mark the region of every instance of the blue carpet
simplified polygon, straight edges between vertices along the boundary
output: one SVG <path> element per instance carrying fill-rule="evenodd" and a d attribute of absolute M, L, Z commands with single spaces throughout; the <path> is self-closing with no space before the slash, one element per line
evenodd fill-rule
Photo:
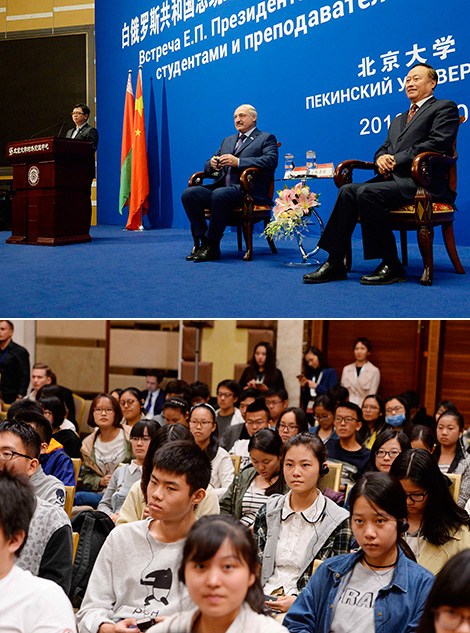
<path fill-rule="evenodd" d="M 55 248 L 4 244 L 10 233 L 0 231 L 2 281 L 1 312 L 10 318 L 217 318 L 336 318 L 466 318 L 470 313 L 470 247 L 459 247 L 460 258 L 469 275 L 459 275 L 455 273 L 443 245 L 434 246 L 435 276 L 433 287 L 423 287 L 418 283 L 423 269 L 417 244 L 409 244 L 408 282 L 384 287 L 364 287 L 359 284 L 360 276 L 372 270 L 377 263 L 363 261 L 361 241 L 353 240 L 353 270 L 347 281 L 311 286 L 302 283 L 302 275 L 315 267 L 289 267 L 285 262 L 300 261 L 295 242 L 280 242 L 278 255 L 272 255 L 265 240 L 258 235 L 254 237 L 254 261 L 244 262 L 237 250 L 235 233 L 229 231 L 222 242 L 222 260 L 197 265 L 184 259 L 191 249 L 190 231 L 175 229 L 148 230 L 142 233 L 124 231 L 119 227 L 102 225 L 91 229 L 92 242 Z"/>

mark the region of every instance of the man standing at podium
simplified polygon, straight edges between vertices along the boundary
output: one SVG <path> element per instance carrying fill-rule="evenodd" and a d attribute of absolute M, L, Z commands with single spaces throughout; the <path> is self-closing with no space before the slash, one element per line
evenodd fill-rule
<path fill-rule="evenodd" d="M 90 110 L 86 104 L 77 104 L 73 109 L 72 114 L 72 118 L 75 124 L 75 128 L 68 130 L 66 134 L 66 138 L 71 138 L 76 140 L 85 141 L 92 143 L 93 149 L 96 152 L 98 144 L 98 134 L 97 130 L 88 124 L 88 119 L 90 114 Z"/>
<path fill-rule="evenodd" d="M 88 120 L 90 113 L 89 107 L 85 104 L 77 104 L 73 109 L 72 114 L 72 118 L 75 124 L 75 128 L 68 130 L 66 134 L 66 138 L 70 138 L 75 140 L 88 142 L 92 143 L 93 151 L 96 152 L 98 144 L 98 133 L 96 129 L 88 124 Z M 91 185 L 95 175 L 95 160 L 93 156 L 90 168 L 90 196 L 91 194 Z"/>

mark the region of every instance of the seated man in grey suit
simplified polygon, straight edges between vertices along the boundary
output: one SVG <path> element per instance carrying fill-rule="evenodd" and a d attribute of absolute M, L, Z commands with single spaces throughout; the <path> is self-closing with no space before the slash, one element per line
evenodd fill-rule
<path fill-rule="evenodd" d="M 391 228 L 389 211 L 413 201 L 417 188 L 411 176 L 411 164 L 418 154 L 428 151 L 451 154 L 459 123 L 458 108 L 453 101 L 436 99 L 432 94 L 439 78 L 436 72 L 429 64 L 421 63 L 413 66 L 408 73 L 405 86 L 406 94 L 411 103 L 410 109 L 394 118 L 390 125 L 386 140 L 376 153 L 374 160 L 378 175 L 368 182 L 347 184 L 340 188 L 337 200 L 327 225 L 318 245 L 329 253 L 329 258 L 318 270 L 304 275 L 304 283 L 323 283 L 347 278 L 343 262 L 351 237 L 359 216 L 361 221 L 365 259 L 382 259 L 381 263 L 373 273 L 361 277 L 361 285 L 380 285 L 406 281 L 406 274 L 398 258 L 395 239 Z M 445 167 L 434 166 L 432 181 L 428 189 L 436 201 L 453 203 L 454 197 L 447 184 Z"/>
<path fill-rule="evenodd" d="M 256 128 L 257 112 L 253 106 L 245 104 L 237 108 L 234 114 L 234 122 L 238 133 L 225 138 L 216 154 L 205 163 L 205 174 L 214 178 L 213 184 L 187 188 L 182 195 L 182 202 L 191 224 L 193 235 L 199 239 L 200 248 L 186 258 L 195 262 L 204 262 L 220 259 L 220 243 L 231 211 L 241 205 L 243 194 L 240 183 L 240 174 L 249 167 L 258 167 L 266 171 L 265 175 L 256 179 L 251 195 L 258 204 L 271 205 L 272 201 L 269 195 L 269 185 L 271 177 L 277 166 L 278 160 L 277 142 L 274 135 L 262 132 Z M 208 228 L 204 212 L 208 207 L 212 212 Z"/>

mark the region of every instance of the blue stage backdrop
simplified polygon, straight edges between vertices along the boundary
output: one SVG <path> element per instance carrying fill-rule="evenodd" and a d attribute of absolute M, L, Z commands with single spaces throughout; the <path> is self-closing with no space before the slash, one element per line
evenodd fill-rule
<path fill-rule="evenodd" d="M 127 71 L 132 68 L 134 92 L 139 64 L 143 66 L 143 86 L 151 187 L 149 223 L 155 227 L 190 228 L 179 198 L 191 174 L 203 168 L 204 163 L 218 148 L 222 138 L 234 132 L 232 115 L 238 104 L 251 103 L 258 109 L 258 128 L 275 134 L 282 144 L 277 175 L 282 178 L 285 152 L 293 152 L 296 165 L 305 165 L 307 150 L 316 150 L 317 163 L 335 163 L 348 158 L 370 160 L 386 136 L 389 120 L 409 106 L 404 90 L 404 79 L 412 63 L 423 60 L 438 69 L 440 80 L 435 96 L 454 100 L 466 116 L 470 102 L 470 42 L 462 10 L 467 6 L 463 1 L 443 3 L 439 0 L 260 0 L 114 0 L 96 0 L 97 113 L 100 144 L 98 155 L 98 217 L 100 223 L 125 224 L 118 212 L 121 135 Z M 469 123 L 462 125 L 458 140 L 459 158 L 458 216 L 455 227 L 457 243 L 470 244 L 470 172 Z M 311 181 L 310 186 L 321 194 L 320 214 L 326 221 L 337 193 L 332 180 Z"/>

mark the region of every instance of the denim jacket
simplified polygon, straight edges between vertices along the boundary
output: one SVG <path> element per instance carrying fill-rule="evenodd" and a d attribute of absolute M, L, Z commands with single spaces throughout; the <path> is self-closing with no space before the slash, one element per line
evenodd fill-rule
<path fill-rule="evenodd" d="M 374 607 L 375 633 L 411 633 L 415 631 L 420 620 L 426 599 L 434 581 L 434 576 L 424 568 L 408 559 L 400 549 L 398 560 L 392 580 L 389 585 L 379 590 Z M 361 552 L 334 557 L 322 563 L 287 613 L 283 623 L 291 633 L 329 633 L 336 603 L 339 598 L 338 591 L 343 589 L 355 565 L 363 557 Z"/>

